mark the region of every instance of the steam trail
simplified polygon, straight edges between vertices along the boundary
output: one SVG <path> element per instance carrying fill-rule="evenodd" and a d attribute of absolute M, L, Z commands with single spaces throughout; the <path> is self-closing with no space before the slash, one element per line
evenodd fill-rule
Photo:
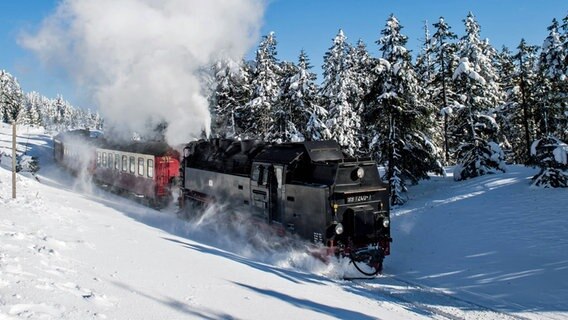
<path fill-rule="evenodd" d="M 163 120 L 169 123 L 167 138 L 171 144 L 182 143 L 199 134 L 210 122 L 206 99 L 203 93 L 204 81 L 198 74 L 217 58 L 240 59 L 256 41 L 265 5 L 263 0 L 62 0 L 53 15 L 46 18 L 36 33 L 22 36 L 19 43 L 37 53 L 44 63 L 65 70 L 78 86 L 86 91 L 105 118 L 107 123 L 125 131 L 134 130 L 144 133 L 150 127 Z"/>

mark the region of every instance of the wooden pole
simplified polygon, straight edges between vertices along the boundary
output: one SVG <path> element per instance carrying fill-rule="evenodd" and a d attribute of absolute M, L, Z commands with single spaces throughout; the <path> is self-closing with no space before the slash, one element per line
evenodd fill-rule
<path fill-rule="evenodd" d="M 16 121 L 13 121 L 13 128 L 12 151 L 12 198 L 15 199 L 16 197 Z"/>

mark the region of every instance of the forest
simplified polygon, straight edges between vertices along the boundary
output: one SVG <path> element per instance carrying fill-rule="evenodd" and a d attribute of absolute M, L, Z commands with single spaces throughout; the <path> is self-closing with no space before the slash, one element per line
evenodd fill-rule
<path fill-rule="evenodd" d="M 408 38 L 403 33 L 403 27 L 394 15 L 389 16 L 375 43 L 378 47 L 379 57 L 372 56 L 366 44 L 360 40 L 351 45 L 342 29 L 337 33 L 324 57 L 322 82 L 318 83 L 306 52 L 301 51 L 297 62 L 278 61 L 276 36 L 273 32 L 264 36 L 258 47 L 254 61 L 220 61 L 214 66 L 210 100 L 213 135 L 217 137 L 253 138 L 280 142 L 327 139 L 336 139 L 347 154 L 354 156 L 370 156 L 386 169 L 384 179 L 390 182 L 392 204 L 403 204 L 406 187 L 428 177 L 429 173 L 444 174 L 444 166 L 453 166 L 455 181 L 506 170 L 506 164 L 520 164 L 540 166 L 542 171 L 533 179 L 533 185 L 547 187 L 568 187 L 568 170 L 566 157 L 568 133 L 568 15 L 560 21 L 553 19 L 541 47 L 529 44 L 522 38 L 514 52 L 505 47 L 499 51 L 480 35 L 480 25 L 471 12 L 464 20 L 464 33 L 459 37 L 442 17 L 433 25 L 424 27 L 424 43 L 414 59 L 406 46 Z"/>
<path fill-rule="evenodd" d="M 553 19 L 541 46 L 529 44 L 522 38 L 515 49 L 503 48 L 499 51 L 481 36 L 481 28 L 474 15 L 470 12 L 463 21 L 463 30 L 459 36 L 442 17 L 432 25 L 424 25 L 424 42 L 414 58 L 408 47 L 402 25 L 393 14 L 388 18 L 375 43 L 377 49 L 370 50 L 362 40 L 350 43 L 342 30 L 338 31 L 324 57 L 322 80 L 318 81 L 306 52 L 301 50 L 297 62 L 282 61 L 277 58 L 277 38 L 273 32 L 263 36 L 252 61 L 220 60 L 204 71 L 211 117 L 211 136 L 220 138 L 259 139 L 269 142 L 288 142 L 335 139 L 349 156 L 372 157 L 384 171 L 384 179 L 390 183 L 392 204 L 404 204 L 407 187 L 429 177 L 430 173 L 445 174 L 444 167 L 452 165 L 454 180 L 464 180 L 487 174 L 505 171 L 507 164 L 521 164 L 541 167 L 540 171 L 531 182 L 536 187 L 568 187 L 568 15 L 561 20 Z M 61 97 L 48 99 L 35 92 L 24 94 L 17 82 L 7 71 L 1 71 L 0 102 L 2 121 L 8 123 L 12 121 L 57 131 L 80 127 L 103 129 L 103 119 L 95 112 L 73 107 Z"/>
<path fill-rule="evenodd" d="M 4 70 L 0 70 L 0 116 L 3 123 L 11 123 L 15 120 L 17 124 L 27 125 L 34 127 L 42 127 L 49 131 L 59 132 L 76 128 L 90 128 L 99 130 L 103 128 L 103 119 L 99 114 L 88 109 L 84 109 L 73 106 L 60 95 L 53 99 L 48 98 L 36 92 L 24 93 L 17 80 L 13 75 Z"/>

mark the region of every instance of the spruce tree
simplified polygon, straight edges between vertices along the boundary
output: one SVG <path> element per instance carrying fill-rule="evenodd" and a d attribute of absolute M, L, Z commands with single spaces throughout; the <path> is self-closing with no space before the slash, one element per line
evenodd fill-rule
<path fill-rule="evenodd" d="M 455 104 L 455 114 L 452 133 L 460 142 L 457 151 L 457 165 L 454 171 L 454 179 L 463 180 L 498 171 L 505 171 L 504 155 L 498 142 L 499 132 L 499 127 L 493 115 L 496 109 L 502 102 L 502 92 L 499 86 L 499 80 L 494 67 L 494 56 L 495 52 L 488 43 L 480 39 L 480 28 L 472 13 L 469 13 L 465 20 L 466 34 L 459 42 L 459 49 L 460 62 L 453 75 L 454 85 L 457 94 L 460 98 Z"/>
<path fill-rule="evenodd" d="M 517 94 L 515 83 L 515 67 L 513 55 L 507 47 L 503 46 L 502 50 L 496 55 L 495 60 L 496 71 L 500 80 L 500 85 L 504 94 L 503 99 L 503 103 L 499 105 L 495 108 L 495 118 L 500 129 L 500 141 L 502 141 L 503 151 L 508 162 L 514 162 L 518 163 L 519 153 L 523 151 L 518 147 L 522 144 L 522 131 L 515 120 L 521 105 L 517 103 L 515 97 Z"/>
<path fill-rule="evenodd" d="M 370 151 L 369 147 L 372 137 L 372 128 L 366 120 L 366 115 L 370 112 L 366 109 L 366 105 L 363 101 L 365 97 L 369 94 L 376 79 L 373 69 L 377 62 L 369 53 L 366 45 L 362 40 L 358 40 L 357 45 L 351 48 L 348 57 L 349 64 L 351 69 L 350 73 L 354 80 L 352 99 L 352 105 L 354 105 L 357 113 L 361 119 L 361 129 L 358 134 L 358 139 L 360 142 L 360 147 L 356 155 L 359 156 L 368 156 Z"/>
<path fill-rule="evenodd" d="M 31 126 L 39 127 L 43 126 L 42 112 L 41 97 L 37 92 L 32 92 L 30 93 L 26 93 L 25 96 L 26 105 L 28 110 L 29 118 L 29 122 Z"/>
<path fill-rule="evenodd" d="M 568 55 L 564 50 L 562 37 L 559 31 L 559 24 L 557 20 L 553 19 L 552 23 L 548 28 L 549 34 L 543 44 L 540 56 L 540 68 L 541 95 L 540 99 L 541 103 L 538 105 L 540 118 L 539 120 L 540 136 L 545 137 L 550 135 L 558 138 L 564 141 L 568 140 L 568 83 L 566 73 Z"/>
<path fill-rule="evenodd" d="M 326 112 L 319 105 L 318 88 L 316 84 L 316 75 L 310 71 L 312 67 L 306 52 L 302 50 L 299 56 L 296 72 L 283 81 L 284 88 L 282 96 L 283 103 L 286 107 L 289 134 L 286 141 L 320 140 L 329 138 L 329 132 L 325 126 L 325 122 Z"/>
<path fill-rule="evenodd" d="M 333 40 L 333 45 L 326 53 L 324 58 L 323 73 L 324 76 L 321 93 L 324 104 L 328 112 L 328 118 L 326 125 L 331 133 L 332 139 L 336 140 L 345 152 L 350 155 L 355 155 L 361 146 L 359 139 L 359 134 L 361 127 L 361 118 L 357 111 L 357 107 L 354 103 L 356 100 L 357 85 L 351 67 L 353 62 L 349 58 L 350 47 L 342 30 L 341 29 Z"/>
<path fill-rule="evenodd" d="M 560 140 L 552 136 L 548 136 L 541 139 L 536 140 L 531 147 L 531 152 L 541 170 L 532 178 L 533 182 L 533 186 L 548 188 L 568 188 L 568 145 L 564 143 Z"/>
<path fill-rule="evenodd" d="M 446 164 L 453 164 L 451 148 L 455 143 L 450 142 L 450 118 L 453 112 L 453 106 L 455 98 L 455 92 L 453 86 L 452 79 L 453 71 L 456 66 L 456 46 L 453 41 L 457 38 L 457 35 L 451 31 L 451 27 L 447 24 L 443 17 L 440 17 L 437 23 L 432 24 L 435 28 L 435 32 L 432 37 L 431 51 L 433 67 L 432 83 L 427 87 L 430 91 L 431 100 L 434 105 L 438 107 L 439 112 L 437 114 L 439 118 L 439 129 L 444 152 L 444 160 Z"/>
<path fill-rule="evenodd" d="M 22 112 L 24 100 L 23 97 L 23 93 L 16 79 L 9 73 L 3 70 L 0 73 L 0 104 L 2 107 L 2 121 L 6 123 L 10 123 L 13 121 L 18 121 L 20 116 L 24 114 Z"/>
<path fill-rule="evenodd" d="M 428 121 L 431 115 L 426 103 L 422 99 L 423 95 L 411 62 L 410 52 L 405 48 L 407 37 L 400 32 L 402 28 L 395 16 L 391 15 L 381 33 L 382 37 L 377 42 L 382 53 L 382 57 L 375 68 L 377 79 L 365 101 L 369 104 L 368 108 L 373 110 L 372 114 L 374 137 L 372 141 L 372 147 L 377 163 L 387 165 L 386 178 L 389 182 L 391 194 L 391 203 L 400 205 L 406 201 L 403 194 L 406 190 L 406 180 L 415 183 L 422 179 L 428 178 L 428 172 L 434 170 L 440 172 L 441 166 L 435 157 L 436 151 L 428 132 Z"/>
<path fill-rule="evenodd" d="M 532 163 L 531 156 L 530 147 L 535 135 L 534 107 L 538 104 L 538 68 L 538 46 L 529 46 L 523 38 L 518 47 L 518 52 L 513 56 L 515 67 L 515 72 L 513 76 L 513 90 L 510 96 L 516 107 L 511 112 L 511 122 L 518 128 L 517 139 L 517 146 L 513 145 L 516 162 L 528 164 Z"/>
<path fill-rule="evenodd" d="M 269 131 L 270 136 L 266 140 L 278 142 L 277 143 L 294 141 L 295 142 L 304 140 L 304 137 L 294 120 L 298 118 L 300 112 L 296 107 L 294 95 L 297 93 L 296 88 L 292 87 L 293 78 L 298 74 L 298 68 L 294 63 L 286 61 L 280 62 L 280 93 L 278 102 L 275 105 L 272 112 L 273 124 Z"/>
<path fill-rule="evenodd" d="M 233 137 L 242 132 L 237 122 L 238 115 L 235 114 L 249 101 L 250 93 L 250 87 L 248 81 L 248 76 L 243 61 L 238 62 L 231 60 L 224 60 L 216 63 L 213 68 L 214 72 L 215 85 L 210 98 L 210 109 L 212 120 L 211 127 L 212 136 L 224 138 Z"/>
<path fill-rule="evenodd" d="M 251 86 L 252 93 L 250 101 L 245 107 L 244 114 L 250 117 L 241 119 L 244 131 L 242 135 L 243 137 L 257 138 L 265 140 L 270 136 L 269 131 L 273 124 L 273 118 L 274 106 L 278 102 L 280 93 L 279 79 L 280 69 L 276 59 L 276 47 L 277 43 L 274 33 L 272 32 L 263 37 L 256 54 L 256 59 L 252 77 Z"/>

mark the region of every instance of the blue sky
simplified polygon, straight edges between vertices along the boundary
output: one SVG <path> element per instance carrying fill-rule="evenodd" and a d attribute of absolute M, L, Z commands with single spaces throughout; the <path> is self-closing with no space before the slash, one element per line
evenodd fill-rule
<path fill-rule="evenodd" d="M 514 51 L 521 38 L 525 38 L 529 44 L 541 45 L 547 34 L 546 28 L 553 18 L 561 19 L 568 14 L 568 2 L 564 0 L 437 0 L 433 1 L 419 0 L 400 0 L 396 1 L 378 0 L 271 0 L 265 14 L 262 35 L 274 30 L 278 43 L 278 58 L 282 60 L 296 61 L 301 48 L 306 50 L 312 62 L 314 72 L 320 73 L 322 58 L 339 28 L 343 29 L 350 42 L 354 43 L 359 39 L 365 41 L 371 54 L 375 56 L 379 54 L 375 41 L 379 38 L 388 16 L 393 12 L 404 27 L 403 31 L 409 38 L 408 48 L 415 53 L 419 51 L 420 40 L 423 36 L 423 28 L 425 20 L 431 26 L 442 15 L 460 37 L 463 33 L 463 20 L 469 11 L 473 12 L 481 26 L 481 35 L 498 49 L 505 45 Z M 16 76 L 25 91 L 34 90 L 51 97 L 61 92 L 74 104 L 74 94 L 73 87 L 62 74 L 54 70 L 47 70 L 41 66 L 35 57 L 17 44 L 18 35 L 24 30 L 32 31 L 38 27 L 42 19 L 56 8 L 57 0 L 18 0 L 16 1 L 0 1 L 0 68 L 6 69 Z M 254 47 L 248 57 L 253 57 Z"/>

